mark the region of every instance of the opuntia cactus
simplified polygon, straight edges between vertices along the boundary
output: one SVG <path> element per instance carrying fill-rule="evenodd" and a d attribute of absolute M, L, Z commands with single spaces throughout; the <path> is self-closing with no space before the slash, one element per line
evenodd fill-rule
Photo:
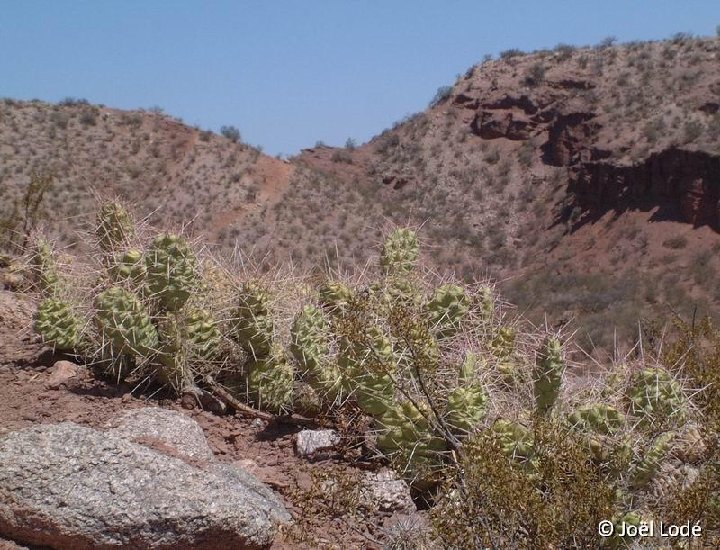
<path fill-rule="evenodd" d="M 58 292 L 60 285 L 60 278 L 52 245 L 45 238 L 38 238 L 35 243 L 33 248 L 33 252 L 30 260 L 33 271 L 34 278 L 40 291 L 44 297 L 54 296 Z"/>
<path fill-rule="evenodd" d="M 647 485 L 656 475 L 671 446 L 672 442 L 675 437 L 675 432 L 665 432 L 657 437 L 640 462 L 635 467 L 632 472 L 631 479 L 631 486 L 634 488 L 641 488 Z"/>
<path fill-rule="evenodd" d="M 270 295 L 260 284 L 251 281 L 244 284 L 240 293 L 238 307 L 233 321 L 234 327 L 234 336 L 243 348 L 255 359 L 259 359 L 269 354 L 271 350 L 274 328 L 274 324 L 270 309 Z"/>
<path fill-rule="evenodd" d="M 405 477 L 416 490 L 423 491 L 428 490 L 439 482 L 438 469 L 442 462 L 442 453 L 448 449 L 446 440 L 433 434 L 429 420 L 432 414 L 428 407 L 419 402 L 421 410 L 408 400 L 388 408 L 379 420 L 381 431 L 377 439 L 378 448 L 388 457 L 398 463 Z"/>
<path fill-rule="evenodd" d="M 127 283 L 134 287 L 139 287 L 143 282 L 146 276 L 147 272 L 143 254 L 140 250 L 135 249 L 131 249 L 115 256 L 110 265 L 109 272 L 111 280 L 116 284 Z"/>
<path fill-rule="evenodd" d="M 534 445 L 532 433 L 524 426 L 516 422 L 509 421 L 504 419 L 497 419 L 492 426 L 493 432 L 497 435 L 503 452 L 506 456 L 515 460 L 520 464 L 531 465 L 534 455 Z"/>
<path fill-rule="evenodd" d="M 429 323 L 440 339 L 441 338 L 450 336 L 458 330 L 461 322 L 469 310 L 469 300 L 463 288 L 457 285 L 451 284 L 447 284 L 436 289 L 432 297 L 426 305 Z"/>
<path fill-rule="evenodd" d="M 383 245 L 380 261 L 380 265 L 386 274 L 408 272 L 413 269 L 419 257 L 419 246 L 417 236 L 413 230 L 405 228 L 399 228 L 390 233 L 386 239 Z"/>
<path fill-rule="evenodd" d="M 493 355 L 498 358 L 508 358 L 513 354 L 515 350 L 516 330 L 511 327 L 500 327 L 490 343 L 490 349 Z"/>
<path fill-rule="evenodd" d="M 600 403 L 598 404 L 585 405 L 569 415 L 569 420 L 574 428 L 586 431 L 591 431 L 599 434 L 608 435 L 621 428 L 625 422 L 625 416 L 613 406 Z"/>
<path fill-rule="evenodd" d="M 361 409 L 368 414 L 375 416 L 380 416 L 392 405 L 395 389 L 392 376 L 396 369 L 392 345 L 390 341 L 379 328 L 373 326 L 351 341 L 345 337 L 341 339 L 338 363 L 343 376 L 348 382 Z"/>
<path fill-rule="evenodd" d="M 105 252 L 110 252 L 122 247 L 127 244 L 134 234 L 134 224 L 132 218 L 124 207 L 119 202 L 107 202 L 102 205 L 98 214 L 98 225 L 96 231 L 100 246 Z"/>
<path fill-rule="evenodd" d="M 541 414 L 547 413 L 553 406 L 559 395 L 562 379 L 565 367 L 562 345 L 558 338 L 554 337 L 548 337 L 543 344 L 536 357 L 536 363 L 534 371 L 534 392 L 537 411 Z"/>
<path fill-rule="evenodd" d="M 260 408 L 278 414 L 288 412 L 292 407 L 293 400 L 294 372 L 292 366 L 288 363 L 283 350 L 278 346 L 273 346 L 270 353 L 261 359 L 250 362 L 248 378 L 248 391 L 251 401 Z"/>
<path fill-rule="evenodd" d="M 659 368 L 646 368 L 633 376 L 627 393 L 633 414 L 640 417 L 644 422 L 649 423 L 661 422 L 670 419 L 681 421 L 685 416 L 686 412 L 685 407 L 686 401 L 681 384 L 670 375 L 666 370 Z"/>
<path fill-rule="evenodd" d="M 312 305 L 308 305 L 296 316 L 291 329 L 291 335 L 290 352 L 301 367 L 303 375 L 310 386 L 323 400 L 333 402 L 337 400 L 341 395 L 344 382 L 338 366 L 330 356 L 329 339 L 330 328 L 322 310 Z"/>
<path fill-rule="evenodd" d="M 104 339 L 111 345 L 113 355 L 124 354 L 146 356 L 157 350 L 158 342 L 158 335 L 155 327 L 152 323 L 149 315 L 140 300 L 130 292 L 120 287 L 111 287 L 98 295 L 95 301 L 96 315 L 95 320 Z"/>
<path fill-rule="evenodd" d="M 68 304 L 57 298 L 46 298 L 40 303 L 35 320 L 34 329 L 42 338 L 44 342 L 53 346 L 59 351 L 71 351 L 76 349 L 80 341 L 81 320 L 72 310 Z"/>
<path fill-rule="evenodd" d="M 324 309 L 331 313 L 341 313 L 355 297 L 353 289 L 343 283 L 335 281 L 329 281 L 322 284 L 318 290 L 320 303 Z"/>
<path fill-rule="evenodd" d="M 197 266 L 196 256 L 188 242 L 183 237 L 172 234 L 160 234 L 153 242 L 145 257 L 147 270 L 147 279 L 150 292 L 157 297 L 162 307 L 169 312 L 177 312 L 183 307 L 195 289 L 198 283 Z"/>
<path fill-rule="evenodd" d="M 459 433 L 469 433 L 486 417 L 488 396 L 482 385 L 475 378 L 475 371 L 478 360 L 476 355 L 470 351 L 466 356 L 461 368 L 457 387 L 448 396 L 446 419 L 447 423 Z"/>

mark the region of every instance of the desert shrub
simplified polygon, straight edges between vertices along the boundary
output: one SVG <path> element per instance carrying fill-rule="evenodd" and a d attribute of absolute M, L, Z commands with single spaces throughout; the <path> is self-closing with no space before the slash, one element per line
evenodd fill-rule
<path fill-rule="evenodd" d="M 241 141 L 241 135 L 239 130 L 234 126 L 222 126 L 220 130 L 221 135 L 231 141 L 236 143 Z"/>
<path fill-rule="evenodd" d="M 501 60 L 506 60 L 525 55 L 523 51 L 519 49 L 514 48 L 501 51 L 499 55 Z"/>
<path fill-rule="evenodd" d="M 528 86 L 536 86 L 542 83 L 545 77 L 546 68 L 544 64 L 540 62 L 537 62 L 530 67 L 523 80 L 524 84 Z"/>
<path fill-rule="evenodd" d="M 673 249 L 681 249 L 687 246 L 688 242 L 687 238 L 681 236 L 669 238 L 662 242 L 662 247 Z"/>
<path fill-rule="evenodd" d="M 453 86 L 440 86 L 437 90 L 434 96 L 429 103 L 429 107 L 433 107 L 438 105 L 448 99 L 451 95 L 453 90 Z"/>

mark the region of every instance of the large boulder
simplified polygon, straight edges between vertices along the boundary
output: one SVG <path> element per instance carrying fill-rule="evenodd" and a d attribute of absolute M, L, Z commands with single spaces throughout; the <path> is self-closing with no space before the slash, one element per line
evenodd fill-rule
<path fill-rule="evenodd" d="M 109 422 L 106 427 L 111 429 L 116 434 L 143 444 L 158 448 L 164 446 L 170 447 L 177 456 L 204 461 L 212 461 L 214 456 L 208 444 L 202 429 L 193 419 L 179 412 L 153 407 L 147 407 L 139 409 L 129 410 Z"/>
<path fill-rule="evenodd" d="M 10 433 L 0 440 L 0 535 L 25 543 L 66 550 L 131 548 L 144 549 L 194 549 L 263 548 L 270 545 L 280 524 L 291 520 L 279 498 L 268 488 L 250 474 L 235 467 L 212 463 L 202 468 L 126 439 L 116 433 L 99 431 L 67 422 L 58 424 L 46 424 Z"/>

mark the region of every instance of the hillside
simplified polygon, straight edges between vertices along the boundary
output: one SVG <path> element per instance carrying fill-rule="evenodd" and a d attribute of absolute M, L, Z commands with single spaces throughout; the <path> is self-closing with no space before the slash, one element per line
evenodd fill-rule
<path fill-rule="evenodd" d="M 607 348 L 613 345 L 615 326 L 622 340 L 637 334 L 638 317 L 667 317 L 668 309 L 690 316 L 696 303 L 712 314 L 720 311 L 720 285 L 716 282 L 720 191 L 720 42 L 679 36 L 670 41 L 577 49 L 569 46 L 528 54 L 512 50 L 472 68 L 451 87 L 441 90 L 427 111 L 407 118 L 362 146 L 345 149 L 314 147 L 288 162 L 264 156 L 259 150 L 215 134 L 194 129 L 158 113 L 121 111 L 77 103 L 62 105 L 6 100 L 0 104 L 0 198 L 6 211 L 29 183 L 32 171 L 55 174 L 55 183 L 42 208 L 50 229 L 63 243 L 83 249 L 75 229 L 91 221 L 95 194 L 116 194 L 131 201 L 139 214 L 160 225 L 188 224 L 227 252 L 236 246 L 265 260 L 292 260 L 307 267 L 323 259 L 346 266 L 365 262 L 384 227 L 391 222 L 419 225 L 434 268 L 454 270 L 466 279 L 488 275 L 501 281 L 505 293 L 537 322 L 571 323 L 593 344 Z"/>

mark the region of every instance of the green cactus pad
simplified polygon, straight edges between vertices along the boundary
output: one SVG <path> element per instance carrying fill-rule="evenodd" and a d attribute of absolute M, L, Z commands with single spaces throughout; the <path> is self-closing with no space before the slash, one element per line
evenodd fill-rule
<path fill-rule="evenodd" d="M 341 339 L 338 363 L 341 372 L 353 391 L 359 406 L 365 413 L 375 416 L 380 416 L 391 406 L 395 390 L 392 377 L 396 369 L 391 342 L 378 327 L 370 327 L 364 335 L 358 337 L 351 342 L 346 338 Z"/>
<path fill-rule="evenodd" d="M 249 365 L 248 386 L 248 391 L 251 401 L 260 408 L 278 414 L 288 412 L 292 407 L 293 402 L 294 372 L 292 366 L 287 362 L 283 349 L 275 345 L 269 355 L 259 360 L 254 361 Z"/>
<path fill-rule="evenodd" d="M 98 214 L 98 226 L 96 232 L 101 248 L 105 251 L 112 251 L 128 243 L 134 234 L 134 224 L 132 218 L 123 206 L 117 202 L 109 202 L 102 205 Z"/>
<path fill-rule="evenodd" d="M 437 288 L 432 297 L 426 305 L 429 325 L 434 329 L 439 338 L 448 337 L 455 333 L 460 326 L 461 322 L 467 314 L 469 310 L 469 300 L 463 288 L 457 285 L 451 284 L 447 284 Z"/>
<path fill-rule="evenodd" d="M 648 368 L 636 373 L 632 379 L 627 394 L 630 404 L 632 414 L 640 417 L 645 422 L 653 422 L 666 420 L 670 418 L 681 421 L 685 418 L 686 410 L 686 399 L 684 395 L 682 385 L 663 369 L 659 368 Z"/>
<path fill-rule="evenodd" d="M 110 279 L 115 283 L 121 283 L 125 282 L 135 287 L 140 286 L 146 277 L 147 271 L 142 251 L 136 249 L 132 249 L 115 256 L 109 268 Z"/>
<path fill-rule="evenodd" d="M 239 296 L 238 304 L 233 321 L 233 333 L 239 344 L 255 359 L 259 359 L 269 354 L 271 350 L 274 328 L 274 324 L 270 310 L 270 296 L 266 289 L 254 282 L 247 282 L 243 286 Z"/>
<path fill-rule="evenodd" d="M 34 329 L 42 338 L 44 342 L 53 346 L 58 350 L 69 351 L 76 349 L 79 343 L 80 337 L 81 321 L 66 303 L 56 298 L 46 298 L 40 303 L 35 320 Z"/>
<path fill-rule="evenodd" d="M 482 385 L 475 380 L 475 371 L 477 363 L 477 356 L 473 353 L 468 353 L 460 368 L 459 381 L 459 386 L 452 391 L 448 397 L 445 421 L 456 431 L 462 433 L 467 433 L 473 430 L 485 417 L 487 410 L 488 396 Z"/>
<path fill-rule="evenodd" d="M 318 289 L 320 305 L 330 313 L 341 313 L 355 298 L 355 293 L 352 288 L 340 282 L 333 281 L 329 281 L 322 284 Z"/>
<path fill-rule="evenodd" d="M 516 422 L 512 422 L 504 419 L 497 419 L 492 427 L 493 432 L 498 436 L 503 453 L 508 457 L 518 461 L 520 463 L 528 463 L 532 461 L 535 452 L 532 433 L 524 426 Z"/>
<path fill-rule="evenodd" d="M 534 392 L 537 411 L 542 414 L 547 413 L 553 406 L 559 395 L 563 375 L 565 368 L 562 345 L 558 338 L 554 337 L 548 337 L 537 354 L 534 372 Z"/>
<path fill-rule="evenodd" d="M 662 462 L 666 456 L 676 435 L 675 432 L 666 432 L 657 437 L 642 459 L 635 467 L 632 472 L 631 485 L 634 488 L 641 488 L 647 485 L 655 476 L 659 470 Z"/>
<path fill-rule="evenodd" d="M 516 330 L 511 327 L 500 327 L 490 343 L 490 349 L 494 356 L 498 358 L 507 358 L 513 355 L 515 350 Z"/>
<path fill-rule="evenodd" d="M 380 265 L 385 273 L 397 273 L 408 272 L 412 270 L 417 262 L 420 253 L 418 241 L 416 233 L 412 230 L 405 228 L 399 228 L 390 233 L 383 244 L 380 261 Z"/>
<path fill-rule="evenodd" d="M 568 419 L 572 426 L 578 429 L 586 431 L 591 431 L 599 434 L 608 435 L 621 428 L 625 423 L 625 416 L 614 407 L 604 404 L 590 404 L 582 407 L 569 415 Z"/>
<path fill-rule="evenodd" d="M 145 356 L 157 349 L 158 343 L 158 334 L 147 312 L 138 298 L 127 290 L 119 287 L 112 287 L 99 294 L 95 302 L 96 314 L 95 321 L 103 337 L 111 346 L 114 354 L 125 354 Z"/>
<path fill-rule="evenodd" d="M 44 297 L 54 296 L 58 292 L 60 285 L 60 278 L 55 258 L 55 254 L 52 245 L 46 240 L 42 238 L 38 238 L 35 243 L 30 261 L 34 273 L 34 277 L 40 291 Z"/>
<path fill-rule="evenodd" d="M 157 297 L 163 308 L 170 312 L 176 312 L 182 308 L 198 285 L 197 262 L 194 252 L 188 243 L 183 237 L 172 234 L 162 234 L 155 239 L 145 256 L 147 272 L 147 279 L 150 292 Z"/>

